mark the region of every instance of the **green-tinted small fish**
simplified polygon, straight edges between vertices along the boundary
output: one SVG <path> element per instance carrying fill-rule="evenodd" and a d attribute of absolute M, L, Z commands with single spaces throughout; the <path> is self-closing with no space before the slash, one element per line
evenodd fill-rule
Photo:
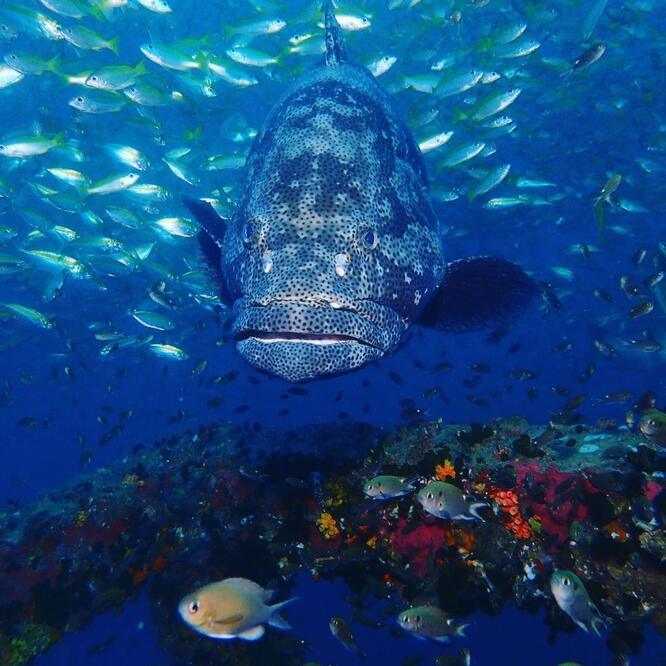
<path fill-rule="evenodd" d="M 73 257 L 50 251 L 36 250 L 24 250 L 25 254 L 48 270 L 65 271 L 73 277 L 79 279 L 86 279 L 90 277 L 89 271 L 83 263 Z"/>
<path fill-rule="evenodd" d="M 4 308 L 30 323 L 41 328 L 48 329 L 54 328 L 54 324 L 45 316 L 36 310 L 22 305 L 11 303 L 0 303 L 0 307 Z"/>
<path fill-rule="evenodd" d="M 597 197 L 594 198 L 592 202 L 595 206 L 599 203 L 604 202 L 610 205 L 614 205 L 611 199 L 613 193 L 617 190 L 622 180 L 622 176 L 619 174 L 613 174 L 608 179 Z"/>
<path fill-rule="evenodd" d="M 108 65 L 97 70 L 90 74 L 85 81 L 85 85 L 92 88 L 109 91 L 120 91 L 133 85 L 139 77 L 147 74 L 147 70 L 142 60 L 134 68 L 126 65 Z"/>
<path fill-rule="evenodd" d="M 409 478 L 387 475 L 381 475 L 373 478 L 366 482 L 363 488 L 363 492 L 369 497 L 375 499 L 389 499 L 406 495 L 414 491 L 415 487 Z"/>
<path fill-rule="evenodd" d="M 502 111 L 512 104 L 521 93 L 521 88 L 514 88 L 507 91 L 492 93 L 479 102 L 473 109 L 470 116 L 472 120 L 477 121 L 483 120 Z"/>
<path fill-rule="evenodd" d="M 7 65 L 13 69 L 25 75 L 39 75 L 45 72 L 57 73 L 60 66 L 60 58 L 57 56 L 49 60 L 45 60 L 33 54 L 17 52 L 12 52 L 4 56 L 4 60 Z"/>
<path fill-rule="evenodd" d="M 438 518 L 450 520 L 479 520 L 484 521 L 483 517 L 478 513 L 479 509 L 489 506 L 484 502 L 470 502 L 459 488 L 449 483 L 441 481 L 432 481 L 418 491 L 416 498 L 425 512 Z"/>
<path fill-rule="evenodd" d="M 72 25 L 62 30 L 62 35 L 65 40 L 80 49 L 98 51 L 106 49 L 111 50 L 114 54 L 118 55 L 119 51 L 119 37 L 115 37 L 111 39 L 106 39 L 91 29 L 83 25 Z"/>
<path fill-rule="evenodd" d="M 480 82 L 484 74 L 482 70 L 471 69 L 442 79 L 438 85 L 435 92 L 436 96 L 440 98 L 444 98 L 470 90 Z"/>
<path fill-rule="evenodd" d="M 80 187 L 88 183 L 88 180 L 86 176 L 77 170 L 66 168 L 47 168 L 46 171 L 59 180 L 73 187 Z"/>
<path fill-rule="evenodd" d="M 87 190 L 87 195 L 105 195 L 126 190 L 134 185 L 139 179 L 139 174 L 133 173 L 122 174 L 111 176 L 96 182 Z"/>
<path fill-rule="evenodd" d="M 172 9 L 168 3 L 164 0 L 137 0 L 138 4 L 139 4 L 146 9 L 155 13 L 164 14 L 171 13 Z"/>
<path fill-rule="evenodd" d="M 130 313 L 133 318 L 143 326 L 147 328 L 163 331 L 167 331 L 172 330 L 176 327 L 174 322 L 164 315 L 158 312 L 143 310 L 131 310 Z"/>
<path fill-rule="evenodd" d="M 638 426 L 640 431 L 648 440 L 661 445 L 666 445 L 666 413 L 660 411 L 655 409 L 649 409 L 642 414 Z"/>
<path fill-rule="evenodd" d="M 511 164 L 503 164 L 489 171 L 474 188 L 471 189 L 468 194 L 468 198 L 471 200 L 480 195 L 485 194 L 500 184 L 507 176 L 511 168 Z"/>
<path fill-rule="evenodd" d="M 121 163 L 131 167 L 139 171 L 144 171 L 149 168 L 150 162 L 142 152 L 137 149 L 127 145 L 113 144 L 105 144 L 104 149 L 115 159 Z"/>
<path fill-rule="evenodd" d="M 457 624 L 440 609 L 433 606 L 419 606 L 404 611 L 398 616 L 397 621 L 400 627 L 417 638 L 434 640 L 438 642 L 447 643 L 451 642 L 452 637 L 464 637 L 468 624 Z"/>
<path fill-rule="evenodd" d="M 448 153 L 445 158 L 437 162 L 437 166 L 439 169 L 444 168 L 449 168 L 457 166 L 472 159 L 481 153 L 484 149 L 486 144 L 482 142 L 474 142 L 472 143 L 462 145 Z"/>
<path fill-rule="evenodd" d="M 494 50 L 494 55 L 499 58 L 508 59 L 524 57 L 534 52 L 541 47 L 538 41 L 530 39 L 531 40 L 515 41 L 503 46 L 500 46 Z"/>
<path fill-rule="evenodd" d="M 0 65 L 0 90 L 6 88 L 19 82 L 24 78 L 23 74 L 6 65 Z"/>
<path fill-rule="evenodd" d="M 91 90 L 90 92 L 82 93 L 70 99 L 68 103 L 70 106 L 84 113 L 95 114 L 115 113 L 124 108 L 126 104 L 126 100 L 124 96 L 109 92 L 100 90 Z"/>
<path fill-rule="evenodd" d="M 366 655 L 359 647 L 350 626 L 341 617 L 332 617 L 329 621 L 329 628 L 333 636 L 349 651 L 356 655 L 361 659 L 365 659 Z"/>
<path fill-rule="evenodd" d="M 13 158 L 26 158 L 44 154 L 57 147 L 65 146 L 65 134 L 62 132 L 49 139 L 42 136 L 29 136 L 11 139 L 0 145 L 0 154 Z"/>
<path fill-rule="evenodd" d="M 132 85 L 124 89 L 123 92 L 129 99 L 140 106 L 153 107 L 157 107 L 166 106 L 169 102 L 169 97 L 164 92 L 145 82 L 141 81 L 137 81 Z"/>
<path fill-rule="evenodd" d="M 370 61 L 366 66 L 374 77 L 378 78 L 389 71 L 397 61 L 397 57 L 388 55 L 384 55 Z"/>
<path fill-rule="evenodd" d="M 209 69 L 215 76 L 232 85 L 238 87 L 248 87 L 258 84 L 258 80 L 249 72 L 237 64 L 230 60 L 209 57 L 207 62 Z"/>
<path fill-rule="evenodd" d="M 151 343 L 148 347 L 152 353 L 162 358 L 180 361 L 185 360 L 190 357 L 184 350 L 176 346 L 168 344 Z"/>
<path fill-rule="evenodd" d="M 199 230 L 199 226 L 186 218 L 174 217 L 168 218 L 161 218 L 154 221 L 153 225 L 172 236 L 188 238 L 196 236 Z"/>
<path fill-rule="evenodd" d="M 646 300 L 639 303 L 630 309 L 628 313 L 628 318 L 634 319 L 651 313 L 654 309 L 654 303 Z"/>
<path fill-rule="evenodd" d="M 280 58 L 271 56 L 271 55 L 261 51 L 247 47 L 235 46 L 226 50 L 226 55 L 233 61 L 242 65 L 262 68 L 271 65 L 275 65 L 280 63 Z"/>
<path fill-rule="evenodd" d="M 280 18 L 273 18 L 241 24 L 237 26 L 227 26 L 225 29 L 225 35 L 229 38 L 235 35 L 259 35 L 274 34 L 284 29 L 287 25 L 286 21 Z"/>
<path fill-rule="evenodd" d="M 421 152 L 426 153 L 430 152 L 446 144 L 455 133 L 452 131 L 445 131 L 443 132 L 439 132 L 424 139 L 418 144 Z"/>
<path fill-rule="evenodd" d="M 148 59 L 162 67 L 179 71 L 185 71 L 193 69 L 200 69 L 203 62 L 199 59 L 194 59 L 185 53 L 175 48 L 153 41 L 140 46 L 140 50 Z"/>
<path fill-rule="evenodd" d="M 592 601 L 580 578 L 570 571 L 554 571 L 550 581 L 550 589 L 559 608 L 564 612 L 581 628 L 588 633 L 592 631 L 600 638 L 600 631 L 605 625 L 604 619 L 596 606 Z"/>

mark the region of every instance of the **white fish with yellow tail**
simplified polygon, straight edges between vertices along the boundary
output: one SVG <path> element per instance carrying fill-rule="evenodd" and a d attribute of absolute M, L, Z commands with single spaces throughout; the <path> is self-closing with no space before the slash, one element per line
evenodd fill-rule
<path fill-rule="evenodd" d="M 271 606 L 267 605 L 275 592 L 267 590 L 251 580 L 240 578 L 228 578 L 205 586 L 183 598 L 179 605 L 179 612 L 184 621 L 198 632 L 211 638 L 222 639 L 240 638 L 244 640 L 253 641 L 260 639 L 265 633 L 265 623 L 280 629 L 287 630 L 291 628 L 287 621 L 279 615 L 279 610 L 295 600 L 295 597 Z"/>

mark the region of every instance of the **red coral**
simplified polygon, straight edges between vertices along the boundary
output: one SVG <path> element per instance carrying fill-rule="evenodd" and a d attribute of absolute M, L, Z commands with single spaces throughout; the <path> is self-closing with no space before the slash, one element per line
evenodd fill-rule
<path fill-rule="evenodd" d="M 533 531 L 529 524 L 523 517 L 520 512 L 519 502 L 517 493 L 513 490 L 508 490 L 497 488 L 490 486 L 487 490 L 488 495 L 497 502 L 505 516 L 505 526 L 511 531 L 520 539 L 529 539 L 534 535 Z"/>
<path fill-rule="evenodd" d="M 429 558 L 445 544 L 449 546 L 455 545 L 456 541 L 452 529 L 440 523 L 429 525 L 423 524 L 415 528 L 406 529 L 409 522 L 403 518 L 399 518 L 397 527 L 390 535 L 390 543 L 395 552 L 409 560 L 411 573 L 418 578 L 424 578 L 427 572 Z"/>
<path fill-rule="evenodd" d="M 583 522 L 589 513 L 583 496 L 599 492 L 580 472 L 560 472 L 553 466 L 542 471 L 537 462 L 516 465 L 517 477 L 516 488 L 525 490 L 526 481 L 531 486 L 540 486 L 544 501 L 540 503 L 527 492 L 519 493 L 524 497 L 522 506 L 529 509 L 541 518 L 541 531 L 554 539 L 558 545 L 562 545 L 568 538 L 571 525 L 574 521 Z"/>

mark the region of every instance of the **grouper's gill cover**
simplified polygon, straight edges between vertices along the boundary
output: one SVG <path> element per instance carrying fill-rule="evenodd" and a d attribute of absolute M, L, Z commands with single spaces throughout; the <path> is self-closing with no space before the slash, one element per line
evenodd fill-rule
<path fill-rule="evenodd" d="M 233 330 L 238 351 L 254 366 L 295 382 L 351 370 L 392 350 L 443 281 L 446 269 L 438 223 L 431 206 L 424 161 L 407 127 L 396 114 L 387 97 L 367 70 L 345 60 L 345 53 L 330 2 L 325 3 L 326 51 L 324 63 L 304 75 L 286 92 L 271 111 L 248 156 L 241 194 L 234 216 L 226 225 L 195 202 L 188 202 L 206 230 L 204 253 L 218 270 L 223 298 L 233 307 Z M 469 272 L 465 267 L 454 274 L 464 276 Z"/>

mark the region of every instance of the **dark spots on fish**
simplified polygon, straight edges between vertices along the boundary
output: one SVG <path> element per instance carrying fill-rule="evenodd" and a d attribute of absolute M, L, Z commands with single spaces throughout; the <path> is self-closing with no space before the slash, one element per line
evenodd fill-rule
<path fill-rule="evenodd" d="M 294 396 L 305 396 L 309 394 L 308 390 L 301 387 L 291 387 L 287 389 L 287 393 Z"/>
<path fill-rule="evenodd" d="M 206 405 L 209 410 L 217 409 L 221 407 L 224 403 L 223 397 L 217 396 L 214 397 L 207 400 Z"/>
<path fill-rule="evenodd" d="M 343 393 L 342 391 L 338 391 L 335 396 L 333 402 L 336 403 L 340 402 L 341 401 L 343 397 Z"/>
<path fill-rule="evenodd" d="M 250 411 L 250 406 L 246 404 L 242 404 L 234 408 L 233 412 L 237 414 L 241 414 Z"/>

